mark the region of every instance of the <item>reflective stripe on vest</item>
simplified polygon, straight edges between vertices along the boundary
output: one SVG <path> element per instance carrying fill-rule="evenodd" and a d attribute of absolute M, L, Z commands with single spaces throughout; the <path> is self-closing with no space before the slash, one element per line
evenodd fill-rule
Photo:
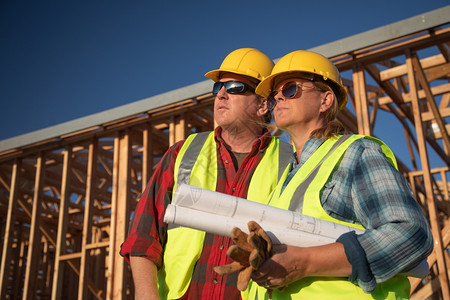
<path fill-rule="evenodd" d="M 347 149 L 356 140 L 362 138 L 371 139 L 379 144 L 388 160 L 397 168 L 394 154 L 383 142 L 375 138 L 361 135 L 347 135 L 326 140 L 295 174 L 280 196 L 281 187 L 288 174 L 288 167 L 273 194 L 270 205 L 303 213 L 310 216 L 338 223 L 357 228 L 364 229 L 361 225 L 350 223 L 335 219 L 328 215 L 322 207 L 320 199 L 320 192 Z M 286 287 L 282 292 L 275 290 L 273 294 L 273 299 L 371 299 L 409 299 L 410 285 L 406 276 L 398 275 L 383 283 L 379 284 L 372 294 L 365 294 L 360 287 L 350 282 L 346 278 L 324 277 L 310 277 L 304 278 Z M 252 283 L 246 299 L 254 299 L 257 292 L 259 299 L 269 299 L 265 289 Z"/>
<path fill-rule="evenodd" d="M 182 297 L 188 289 L 195 265 L 201 254 L 204 240 L 205 232 L 185 227 L 175 227 L 170 226 L 168 231 L 163 260 L 163 267 L 158 273 L 159 292 L 162 299 L 176 299 Z M 182 146 L 176 160 L 174 172 L 175 176 L 174 191 L 178 182 L 180 182 L 215 191 L 217 180 L 217 147 L 214 137 L 214 132 L 190 135 Z M 252 177 L 248 191 L 247 199 L 262 203 L 267 203 L 270 194 L 275 187 L 285 168 L 289 164 L 292 154 L 292 146 L 273 137 Z"/>

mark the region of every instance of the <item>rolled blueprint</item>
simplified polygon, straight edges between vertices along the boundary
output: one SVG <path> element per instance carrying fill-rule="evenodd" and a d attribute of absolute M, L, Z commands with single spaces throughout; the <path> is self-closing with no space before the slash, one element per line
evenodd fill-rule
<path fill-rule="evenodd" d="M 329 237 L 333 242 L 342 234 L 350 231 L 354 231 L 358 234 L 363 234 L 362 230 L 332 222 L 308 216 L 295 212 L 274 207 L 233 196 L 204 189 L 184 184 L 180 184 L 177 188 L 173 196 L 172 205 L 212 214 L 214 218 L 221 216 L 230 218 L 229 222 L 236 222 L 240 220 L 244 221 L 245 226 L 242 230 L 247 228 L 247 222 L 251 220 L 255 221 L 263 227 L 265 231 L 271 231 L 273 227 L 285 231 L 293 231 L 293 235 L 297 232 L 304 232 L 317 236 L 318 241 L 323 240 L 329 241 L 330 239 L 322 239 L 318 237 Z M 215 219 L 208 219 L 204 216 L 205 219 L 198 220 L 198 222 L 205 222 L 205 225 L 210 226 Z M 297 235 L 297 240 L 301 237 Z M 296 246 L 302 246 L 300 245 L 290 244 Z M 293 240 L 288 242 L 294 243 Z M 172 212 L 170 208 L 169 214 Z M 302 241 L 302 245 L 305 246 Z"/>
<path fill-rule="evenodd" d="M 295 212 L 278 208 L 229 195 L 200 188 L 185 184 L 180 184 L 174 193 L 172 203 L 168 205 L 164 218 L 164 223 L 187 227 L 211 233 L 230 237 L 233 228 L 237 227 L 248 234 L 247 222 L 256 221 L 266 232 L 274 244 L 285 244 L 293 246 L 305 247 L 318 246 L 333 243 L 341 235 L 352 230 L 361 235 L 364 231 L 340 224 L 308 216 Z M 422 278 L 428 274 L 429 270 L 428 264 L 425 260 L 414 269 L 402 274 L 408 276 Z"/>
<path fill-rule="evenodd" d="M 180 206 L 170 204 L 166 210 L 164 221 L 169 224 L 179 225 L 212 233 L 230 237 L 231 231 L 234 227 L 237 227 L 249 234 L 247 224 L 249 220 L 239 219 L 229 217 L 196 210 Z M 329 237 L 317 235 L 308 232 L 293 230 L 275 226 L 265 226 L 268 224 L 260 224 L 271 239 L 274 244 L 288 244 L 294 246 L 304 247 L 324 245 L 335 242 L 335 239 Z"/>

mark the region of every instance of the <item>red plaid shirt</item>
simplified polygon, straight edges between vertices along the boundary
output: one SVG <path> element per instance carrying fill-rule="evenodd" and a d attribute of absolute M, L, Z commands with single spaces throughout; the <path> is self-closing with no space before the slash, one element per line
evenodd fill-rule
<path fill-rule="evenodd" d="M 154 262 L 159 269 L 162 265 L 162 254 L 167 235 L 167 224 L 163 222 L 166 207 L 171 201 L 174 178 L 174 167 L 177 155 L 185 141 L 180 141 L 168 149 L 155 171 L 140 200 L 132 217 L 128 237 L 121 247 L 120 254 L 129 262 L 129 256 L 143 256 Z M 207 233 L 205 239 L 201 256 L 196 265 L 188 292 L 184 295 L 182 299 L 240 299 L 240 293 L 236 287 L 237 274 L 221 276 L 214 272 L 213 267 L 230 263 L 230 259 L 226 256 L 227 248 L 233 244 L 231 238 Z M 215 140 L 217 145 L 218 169 L 216 191 L 239 197 L 246 198 L 251 178 L 254 172 L 271 140 L 270 132 L 266 131 L 253 145 L 251 151 L 246 157 L 237 171 L 230 155 L 221 136 L 222 129 L 218 127 L 215 131 Z"/>

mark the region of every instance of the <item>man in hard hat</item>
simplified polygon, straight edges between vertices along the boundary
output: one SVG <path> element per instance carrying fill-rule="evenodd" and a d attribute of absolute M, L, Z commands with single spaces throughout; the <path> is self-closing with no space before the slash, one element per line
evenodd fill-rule
<path fill-rule="evenodd" d="M 233 244 L 230 238 L 210 234 L 187 228 L 169 228 L 163 221 L 165 208 L 170 202 L 177 184 L 185 183 L 255 201 L 265 201 L 277 182 L 279 170 L 283 170 L 287 165 L 292 152 L 291 146 L 271 136 L 265 126 L 270 119 L 270 112 L 265 99 L 255 94 L 255 88 L 263 78 L 269 75 L 273 67 L 273 61 L 258 49 L 244 48 L 231 52 L 224 60 L 219 69 L 209 72 L 205 76 L 213 80 L 214 108 L 214 116 L 218 126 L 214 132 L 194 134 L 170 147 L 160 162 L 139 202 L 132 220 L 128 236 L 121 248 L 121 255 L 130 261 L 137 299 L 187 299 L 240 299 L 240 292 L 236 289 L 236 275 L 220 275 L 214 272 L 213 267 L 230 261 L 226 255 L 228 247 Z"/>
<path fill-rule="evenodd" d="M 345 134 L 343 126 L 336 120 L 337 113 L 346 106 L 347 98 L 338 70 L 326 57 L 313 52 L 299 50 L 288 54 L 279 60 L 268 77 L 258 85 L 256 92 L 267 99 L 278 127 L 288 132 L 296 151 L 288 170 L 281 179 L 270 200 L 270 205 L 299 212 L 309 216 L 366 230 L 357 236 L 354 231 L 343 234 L 335 243 L 314 247 L 297 247 L 286 245 L 273 245 L 273 256 L 263 263 L 259 269 L 253 272 L 252 279 L 261 286 L 251 285 L 249 293 L 252 300 L 257 292 L 259 299 L 267 299 L 266 291 L 273 291 L 273 299 L 408 299 L 410 290 L 409 281 L 401 273 L 412 269 L 425 259 L 433 250 L 433 240 L 427 220 L 413 196 L 406 180 L 396 169 L 396 161 L 392 152 L 382 141 L 368 136 Z"/>

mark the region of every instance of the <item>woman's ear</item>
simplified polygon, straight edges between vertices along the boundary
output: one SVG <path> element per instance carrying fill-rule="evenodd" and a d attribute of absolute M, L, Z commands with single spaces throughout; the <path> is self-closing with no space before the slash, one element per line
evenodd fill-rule
<path fill-rule="evenodd" d="M 321 101 L 321 105 L 320 110 L 321 113 L 325 112 L 330 109 L 333 105 L 334 101 L 336 101 L 336 99 L 334 93 L 330 91 L 327 91 L 323 93 L 323 97 Z"/>

